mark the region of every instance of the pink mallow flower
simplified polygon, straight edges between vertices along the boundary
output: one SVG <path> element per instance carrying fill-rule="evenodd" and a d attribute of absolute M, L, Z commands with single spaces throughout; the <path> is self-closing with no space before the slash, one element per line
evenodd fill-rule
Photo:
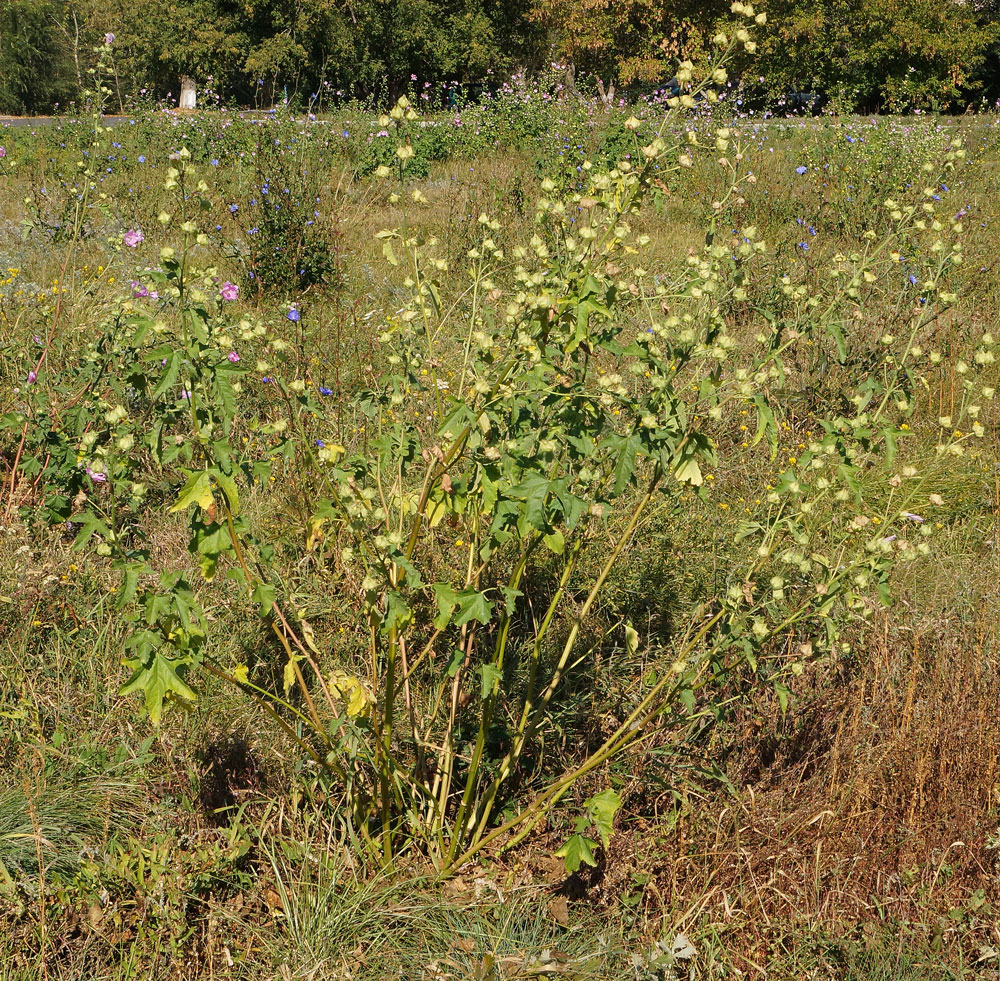
<path fill-rule="evenodd" d="M 124 233 L 123 240 L 124 244 L 130 248 L 134 248 L 144 241 L 144 236 L 141 230 L 137 229 L 130 229 Z"/>
<path fill-rule="evenodd" d="M 240 360 L 240 356 L 235 351 L 231 351 L 228 355 L 228 360 L 232 363 L 238 363 Z"/>
<path fill-rule="evenodd" d="M 223 300 L 230 301 L 236 301 L 238 294 L 238 286 L 228 281 L 226 281 L 222 286 L 220 290 L 220 294 Z"/>

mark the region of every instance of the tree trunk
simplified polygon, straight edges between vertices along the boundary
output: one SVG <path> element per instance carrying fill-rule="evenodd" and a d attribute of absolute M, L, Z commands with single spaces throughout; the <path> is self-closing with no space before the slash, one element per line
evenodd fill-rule
<path fill-rule="evenodd" d="M 196 108 L 196 85 L 194 80 L 186 75 L 181 77 L 181 88 L 179 102 L 179 108 L 193 110 Z"/>

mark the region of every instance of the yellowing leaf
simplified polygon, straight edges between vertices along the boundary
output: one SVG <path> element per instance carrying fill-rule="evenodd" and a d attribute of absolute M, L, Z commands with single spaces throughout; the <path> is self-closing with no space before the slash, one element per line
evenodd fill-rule
<path fill-rule="evenodd" d="M 312 652 L 317 655 L 321 653 L 318 648 L 315 641 L 315 634 L 311 624 L 299 615 L 300 625 L 300 631 L 302 639 Z"/>
<path fill-rule="evenodd" d="M 356 677 L 340 671 L 333 671 L 329 678 L 329 684 L 332 691 L 344 701 L 347 713 L 350 717 L 355 718 L 370 714 L 373 699 L 365 687 Z"/>
<path fill-rule="evenodd" d="M 215 505 L 211 487 L 211 477 L 207 470 L 190 474 L 175 503 L 170 509 L 171 513 L 185 510 L 194 504 L 206 511 Z"/>
<path fill-rule="evenodd" d="M 429 526 L 433 528 L 439 525 L 446 515 L 448 511 L 447 504 L 443 501 L 436 501 L 428 500 L 425 509 L 426 516 Z"/>
<path fill-rule="evenodd" d="M 233 670 L 233 677 L 239 682 L 245 684 L 249 682 L 249 677 L 248 666 L 244 664 L 238 664 Z"/>
<path fill-rule="evenodd" d="M 629 654 L 635 654 L 639 645 L 639 634 L 631 623 L 625 623 L 626 647 Z"/>
<path fill-rule="evenodd" d="M 283 687 L 285 696 L 287 696 L 294 686 L 296 682 L 295 663 L 294 654 L 285 664 L 283 674 Z"/>
<path fill-rule="evenodd" d="M 675 471 L 675 476 L 678 481 L 682 483 L 688 483 L 694 486 L 700 486 L 705 482 L 698 462 L 694 457 L 686 457 L 680 462 Z"/>
<path fill-rule="evenodd" d="M 324 536 L 322 531 L 323 527 L 329 520 L 325 517 L 313 517 L 309 523 L 309 532 L 307 536 L 305 545 L 306 551 L 313 552 L 322 541 Z"/>
<path fill-rule="evenodd" d="M 346 452 L 346 448 L 338 444 L 328 444 L 319 450 L 318 456 L 322 461 L 333 464 L 337 463 Z"/>

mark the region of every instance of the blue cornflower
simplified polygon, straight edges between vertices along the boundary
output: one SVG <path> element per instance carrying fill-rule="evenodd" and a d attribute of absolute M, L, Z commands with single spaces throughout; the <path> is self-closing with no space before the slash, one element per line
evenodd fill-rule
<path fill-rule="evenodd" d="M 238 205 L 234 203 L 230 205 L 229 209 L 231 213 L 235 214 L 239 209 Z"/>
<path fill-rule="evenodd" d="M 795 172 L 800 175 L 802 175 L 806 172 L 807 168 L 805 165 L 800 165 L 795 168 Z"/>
<path fill-rule="evenodd" d="M 145 155 L 139 155 L 137 159 L 140 164 L 146 162 L 146 158 Z"/>
<path fill-rule="evenodd" d="M 325 442 L 319 438 L 314 441 L 315 446 L 321 449 L 325 447 Z"/>
<path fill-rule="evenodd" d="M 324 396 L 329 396 L 333 394 L 332 389 L 324 386 L 319 386 L 319 393 Z"/>

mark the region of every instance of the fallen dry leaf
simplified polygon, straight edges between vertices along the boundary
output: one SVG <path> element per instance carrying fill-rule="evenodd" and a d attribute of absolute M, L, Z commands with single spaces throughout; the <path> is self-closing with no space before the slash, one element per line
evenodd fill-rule
<path fill-rule="evenodd" d="M 566 897 L 562 895 L 556 895 L 548 902 L 548 912 L 552 919 L 561 926 L 568 927 L 569 923 L 568 904 Z"/>

